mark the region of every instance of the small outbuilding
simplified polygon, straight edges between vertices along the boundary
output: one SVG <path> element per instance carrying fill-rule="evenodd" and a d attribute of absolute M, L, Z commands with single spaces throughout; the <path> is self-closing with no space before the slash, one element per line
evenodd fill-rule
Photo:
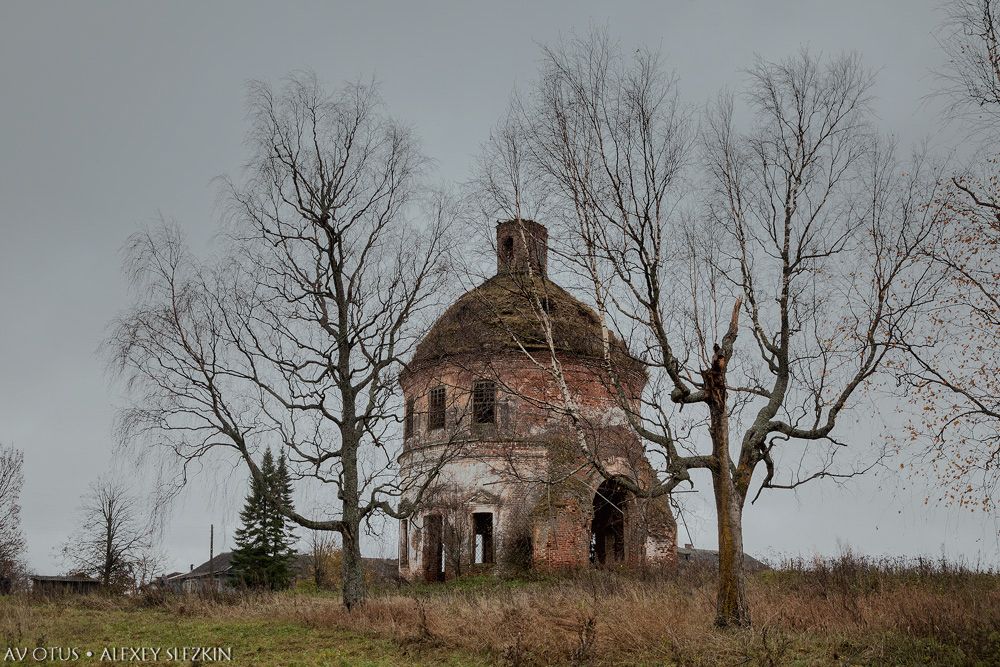
<path fill-rule="evenodd" d="M 95 593 L 99 591 L 101 584 L 99 580 L 82 574 L 77 575 L 53 576 L 33 575 L 29 577 L 32 585 L 32 592 L 39 595 L 46 595 L 50 596 L 57 595 Z"/>

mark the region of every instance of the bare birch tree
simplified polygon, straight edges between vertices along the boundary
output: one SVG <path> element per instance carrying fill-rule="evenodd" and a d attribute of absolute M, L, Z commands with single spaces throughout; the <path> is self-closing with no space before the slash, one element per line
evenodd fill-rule
<path fill-rule="evenodd" d="M 970 121 L 975 129 L 994 131 L 1000 110 L 1000 42 L 998 38 L 998 10 L 995 0 L 952 0 L 942 5 L 947 15 L 938 41 L 947 58 L 946 66 L 936 74 L 941 85 L 934 95 L 943 101 L 947 114 Z"/>
<path fill-rule="evenodd" d="M 906 445 L 916 444 L 918 453 L 936 470 L 944 500 L 985 511 L 996 510 L 1000 475 L 1000 169 L 996 152 L 1000 106 L 1000 45 L 997 40 L 998 9 L 992 0 L 957 0 L 947 5 L 950 18 L 942 45 L 949 58 L 948 69 L 941 73 L 941 96 L 945 97 L 953 114 L 971 122 L 978 134 L 976 145 L 985 149 L 988 154 L 951 178 L 948 184 L 946 215 L 937 234 L 925 248 L 926 267 L 940 278 L 934 311 L 908 340 L 909 363 L 900 366 L 900 375 L 916 409 Z"/>
<path fill-rule="evenodd" d="M 285 451 L 293 482 L 333 488 L 337 498 L 321 516 L 306 516 L 278 502 L 286 516 L 308 529 L 339 532 L 343 551 L 343 602 L 349 609 L 365 598 L 361 553 L 361 527 L 379 513 L 401 519 L 410 510 L 393 502 L 414 479 L 398 479 L 394 469 L 399 440 L 398 373 L 430 311 L 446 289 L 449 217 L 446 199 L 429 195 L 421 183 L 426 161 L 409 129 L 389 118 L 372 86 L 350 85 L 330 96 L 311 75 L 295 75 L 277 92 L 261 82 L 249 86 L 251 156 L 245 181 L 228 183 L 231 243 L 227 260 L 206 267 L 195 262 L 177 234 L 168 230 L 135 236 L 130 246 L 133 276 L 140 291 L 137 305 L 117 322 L 109 343 L 113 364 L 137 391 L 136 405 L 122 414 L 123 441 L 161 441 L 186 465 L 215 450 L 240 462 L 260 481 L 256 453 L 272 445 Z M 423 474 L 420 485 L 432 481 L 436 462 Z M 419 214 L 425 219 L 421 227 L 410 222 Z"/>
<path fill-rule="evenodd" d="M 746 93 L 740 97 L 751 117 L 746 132 L 736 129 L 736 99 L 727 96 L 704 116 L 700 133 L 692 133 L 679 107 L 673 80 L 664 75 L 655 55 L 641 51 L 627 61 L 602 33 L 545 51 L 540 81 L 532 94 L 516 99 L 501 136 L 515 141 L 492 142 L 487 149 L 506 156 L 483 161 L 504 169 L 487 182 L 509 184 L 496 208 L 521 216 L 526 201 L 511 184 L 550 191 L 545 203 L 548 218 L 561 225 L 565 243 L 559 251 L 565 270 L 582 281 L 603 322 L 606 370 L 632 426 L 659 463 L 660 478 L 652 487 L 617 478 L 632 493 L 647 497 L 671 492 L 699 469 L 710 472 L 716 508 L 720 557 L 717 625 L 732 627 L 751 623 L 743 569 L 743 512 L 756 470 L 763 470 L 758 489 L 793 488 L 811 480 L 853 475 L 865 470 L 834 468 L 834 458 L 846 443 L 838 439 L 836 427 L 912 322 L 928 291 L 916 265 L 917 249 L 930 232 L 939 209 L 931 205 L 935 178 L 919 160 L 908 173 L 872 131 L 867 101 L 871 78 L 854 56 L 820 63 L 805 53 L 779 63 L 759 61 L 748 70 Z M 550 356 L 532 356 L 563 390 L 559 409 L 579 431 L 578 445 L 605 477 L 600 457 L 589 451 L 583 419 L 563 377 L 540 294 L 534 311 L 549 338 Z M 612 352 L 611 333 L 627 343 L 650 377 L 644 394 L 635 401 Z"/>
<path fill-rule="evenodd" d="M 0 594 L 11 591 L 21 572 L 21 559 L 25 545 L 20 523 L 21 515 L 20 496 L 24 481 L 23 468 L 23 453 L 10 446 L 0 445 Z"/>
<path fill-rule="evenodd" d="M 927 270 L 935 272 L 941 279 L 936 295 L 936 305 L 924 323 L 907 338 L 910 364 L 902 365 L 900 375 L 915 409 L 906 444 L 916 444 L 919 456 L 927 460 L 937 473 L 944 499 L 966 507 L 992 511 L 997 507 L 997 492 L 1000 481 L 1000 193 L 996 185 L 1000 176 L 995 164 L 989 165 L 993 172 L 983 179 L 968 174 L 952 179 L 947 216 L 934 242 L 926 251 Z"/>

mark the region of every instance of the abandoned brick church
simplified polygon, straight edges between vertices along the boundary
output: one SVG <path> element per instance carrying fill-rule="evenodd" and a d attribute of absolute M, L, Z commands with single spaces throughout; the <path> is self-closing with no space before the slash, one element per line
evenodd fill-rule
<path fill-rule="evenodd" d="M 676 526 L 666 496 L 651 499 L 634 497 L 617 480 L 628 478 L 646 485 L 655 475 L 607 377 L 599 319 L 593 310 L 547 278 L 547 229 L 539 223 L 520 219 L 497 224 L 497 274 L 459 298 L 437 321 L 417 347 L 414 357 L 400 379 L 405 402 L 404 448 L 400 458 L 402 480 L 414 480 L 433 468 L 441 470 L 422 498 L 417 513 L 400 524 L 399 574 L 410 580 L 440 580 L 473 572 L 526 568 L 553 570 L 598 566 L 673 566 L 676 562 Z M 635 402 L 647 380 L 643 368 L 626 355 L 622 342 L 611 337 L 611 355 L 617 376 Z M 570 395 L 582 420 L 572 428 L 563 408 Z M 561 374 L 550 372 L 554 346 Z M 587 458 L 601 462 L 606 475 L 599 474 Z"/>

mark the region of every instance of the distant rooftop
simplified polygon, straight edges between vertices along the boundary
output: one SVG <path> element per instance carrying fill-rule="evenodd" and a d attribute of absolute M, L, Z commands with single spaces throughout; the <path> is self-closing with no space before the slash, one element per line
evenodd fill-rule
<path fill-rule="evenodd" d="M 678 563 L 690 562 L 694 563 L 717 564 L 719 559 L 719 554 L 717 550 L 699 549 L 686 546 L 687 547 L 677 549 Z M 744 554 L 744 566 L 746 570 L 752 572 L 771 569 L 768 565 L 745 553 Z"/>
<path fill-rule="evenodd" d="M 222 552 L 209 560 L 188 572 L 178 573 L 167 575 L 164 579 L 177 580 L 205 577 L 213 574 L 218 575 L 228 572 L 232 567 L 233 552 Z"/>

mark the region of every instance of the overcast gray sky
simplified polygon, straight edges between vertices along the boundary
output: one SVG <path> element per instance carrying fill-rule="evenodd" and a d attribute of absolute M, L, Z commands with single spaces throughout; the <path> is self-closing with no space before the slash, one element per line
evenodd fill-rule
<path fill-rule="evenodd" d="M 216 175 L 237 175 L 244 160 L 244 90 L 247 79 L 277 80 L 294 69 L 311 68 L 330 86 L 358 76 L 377 78 L 391 112 L 415 127 L 444 182 L 462 181 L 479 146 L 502 111 L 515 84 L 530 81 L 536 70 L 539 44 L 595 25 L 608 28 L 627 50 L 643 44 L 660 49 L 668 66 L 676 70 L 685 103 L 702 104 L 725 86 L 740 87 L 740 71 L 755 55 L 780 59 L 804 45 L 827 55 L 855 49 L 878 74 L 876 107 L 884 130 L 894 132 L 904 146 L 936 135 L 941 124 L 933 108 L 920 103 L 935 83 L 929 72 L 943 59 L 933 37 L 942 14 L 928 1 L 589 2 L 252 3 L 248 2 L 6 2 L 0 3 L 0 440 L 25 451 L 26 469 L 23 509 L 30 568 L 44 574 L 62 570 L 56 549 L 74 527 L 77 502 L 89 483 L 109 467 L 130 476 L 128 462 L 113 460 L 111 429 L 118 396 L 108 382 L 97 348 L 109 321 L 128 304 L 118 251 L 129 234 L 163 215 L 183 227 L 196 250 L 206 248 L 218 225 Z M 882 473 L 842 487 L 818 485 L 794 494 L 771 493 L 747 511 L 745 545 L 750 554 L 833 554 L 844 543 L 869 554 L 946 554 L 997 563 L 997 518 L 922 503 L 927 489 Z M 170 567 L 180 569 L 207 558 L 208 524 L 216 523 L 217 551 L 230 547 L 245 480 L 237 472 L 201 477 L 173 513 L 164 541 Z M 700 547 L 715 545 L 709 507 L 695 498 L 688 526 Z M 893 415 L 881 415 L 872 427 L 864 421 L 850 427 L 857 434 L 875 433 Z M 394 555 L 394 540 L 369 544 L 369 551 Z"/>

